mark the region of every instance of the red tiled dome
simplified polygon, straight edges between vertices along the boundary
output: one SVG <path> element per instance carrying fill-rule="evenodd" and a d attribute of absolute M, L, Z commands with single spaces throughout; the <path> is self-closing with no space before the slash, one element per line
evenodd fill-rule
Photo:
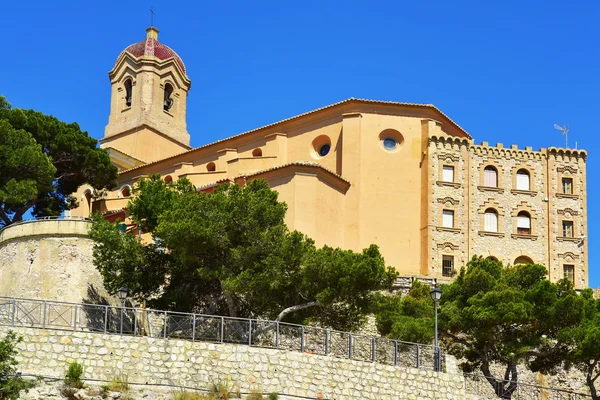
<path fill-rule="evenodd" d="M 137 58 L 143 56 L 153 56 L 158 58 L 161 60 L 166 60 L 173 57 L 182 69 L 184 73 L 186 73 L 186 69 L 182 60 L 174 50 L 167 46 L 148 36 L 147 38 L 139 42 L 132 44 L 122 51 L 117 60 L 118 61 L 126 52 Z"/>

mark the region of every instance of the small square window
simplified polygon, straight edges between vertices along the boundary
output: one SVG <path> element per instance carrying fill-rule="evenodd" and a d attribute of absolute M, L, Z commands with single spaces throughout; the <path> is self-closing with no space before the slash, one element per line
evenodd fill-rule
<path fill-rule="evenodd" d="M 442 180 L 445 182 L 454 182 L 454 167 L 452 166 L 443 166 L 443 175 Z"/>
<path fill-rule="evenodd" d="M 574 265 L 565 265 L 563 266 L 564 278 L 565 278 L 569 280 L 573 283 L 575 282 L 574 269 Z"/>
<path fill-rule="evenodd" d="M 571 178 L 562 178 L 562 193 L 565 194 L 573 194 L 573 179 Z"/>
<path fill-rule="evenodd" d="M 454 228 L 454 211 L 452 210 L 443 210 L 443 224 L 442 226 L 446 228 Z"/>
<path fill-rule="evenodd" d="M 562 222 L 563 232 L 563 237 L 572 237 L 574 236 L 573 225 L 573 221 L 564 221 Z"/>
<path fill-rule="evenodd" d="M 447 255 L 443 255 L 442 260 L 442 275 L 446 277 L 450 277 L 454 275 L 454 256 Z"/>

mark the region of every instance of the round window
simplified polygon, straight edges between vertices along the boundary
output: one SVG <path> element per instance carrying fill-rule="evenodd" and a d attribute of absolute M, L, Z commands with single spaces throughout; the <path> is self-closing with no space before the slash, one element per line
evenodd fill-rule
<path fill-rule="evenodd" d="M 325 144 L 320 147 L 318 152 L 321 157 L 323 157 L 327 155 L 329 153 L 330 149 L 330 144 Z"/>
<path fill-rule="evenodd" d="M 383 145 L 386 150 L 393 150 L 397 147 L 398 143 L 395 138 L 389 137 L 387 137 L 383 139 Z"/>

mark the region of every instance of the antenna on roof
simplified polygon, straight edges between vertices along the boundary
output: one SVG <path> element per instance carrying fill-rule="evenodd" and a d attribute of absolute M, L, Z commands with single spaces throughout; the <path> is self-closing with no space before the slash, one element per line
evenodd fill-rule
<path fill-rule="evenodd" d="M 153 22 L 154 14 L 154 10 L 152 6 L 149 10 L 151 14 L 151 22 L 150 26 L 154 26 Z"/>
<path fill-rule="evenodd" d="M 562 132 L 561 135 L 564 135 L 565 137 L 566 148 L 568 148 L 568 133 L 570 129 L 569 125 L 567 124 L 563 127 L 557 124 L 554 124 L 554 128 Z"/>

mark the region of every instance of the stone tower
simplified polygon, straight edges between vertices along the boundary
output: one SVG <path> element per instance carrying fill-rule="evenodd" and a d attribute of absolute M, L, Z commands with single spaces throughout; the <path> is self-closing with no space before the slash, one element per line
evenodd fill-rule
<path fill-rule="evenodd" d="M 191 82 L 187 75 L 184 63 L 175 51 L 158 41 L 158 28 L 148 27 L 146 39 L 129 46 L 120 53 L 113 68 L 109 73 L 112 89 L 109 121 L 100 145 L 108 150 L 114 163 L 122 170 L 158 160 L 189 150 L 190 139 L 186 124 L 186 101 Z"/>

